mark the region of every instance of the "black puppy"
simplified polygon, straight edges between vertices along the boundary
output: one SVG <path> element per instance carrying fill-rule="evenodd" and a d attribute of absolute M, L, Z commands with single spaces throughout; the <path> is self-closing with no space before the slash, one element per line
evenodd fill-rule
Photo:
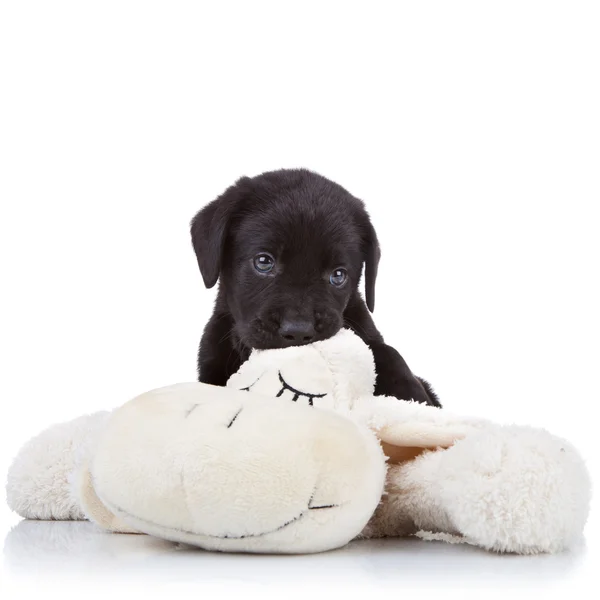
<path fill-rule="evenodd" d="M 385 344 L 370 315 L 374 308 L 376 279 L 380 253 L 377 236 L 362 202 L 337 184 L 315 173 L 303 169 L 268 172 L 253 178 L 243 177 L 198 213 L 191 222 L 191 237 L 204 283 L 210 289 L 221 279 L 213 315 L 204 329 L 198 355 L 198 374 L 201 382 L 222 386 L 248 357 L 252 348 L 263 349 L 305 344 L 331 337 L 343 327 L 351 328 L 369 345 L 374 355 L 377 375 L 375 393 L 440 406 L 438 399 L 427 382 L 413 375 L 406 363 L 395 349 Z M 366 304 L 357 291 L 365 263 Z"/>

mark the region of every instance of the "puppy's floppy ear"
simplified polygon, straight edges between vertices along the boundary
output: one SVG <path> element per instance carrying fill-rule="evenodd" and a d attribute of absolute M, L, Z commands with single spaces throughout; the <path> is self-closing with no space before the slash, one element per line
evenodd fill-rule
<path fill-rule="evenodd" d="M 207 288 L 211 288 L 216 284 L 221 270 L 225 241 L 232 217 L 239 203 L 242 194 L 239 183 L 245 178 L 242 178 L 216 199 L 211 202 L 197 213 L 191 222 L 191 236 L 193 246 L 204 283 Z"/>
<path fill-rule="evenodd" d="M 374 312 L 375 300 L 375 287 L 379 262 L 381 256 L 381 252 L 377 236 L 374 228 L 368 216 L 366 216 L 366 220 L 363 224 L 364 229 L 363 240 L 363 250 L 365 266 L 365 281 L 366 303 L 370 312 Z"/>

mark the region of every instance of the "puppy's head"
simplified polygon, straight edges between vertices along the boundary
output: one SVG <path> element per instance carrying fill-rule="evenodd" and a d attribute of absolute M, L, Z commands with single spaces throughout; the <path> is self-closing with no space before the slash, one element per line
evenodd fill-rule
<path fill-rule="evenodd" d="M 373 311 L 375 296 L 375 283 L 380 252 L 376 235 L 362 202 L 335 183 L 307 170 L 281 170 L 239 180 L 197 214 L 191 224 L 192 241 L 206 288 L 212 288 L 219 279 L 234 325 L 236 336 L 248 347 L 262 349 L 299 345 L 332 337 L 343 325 L 343 314 L 351 296 L 356 290 L 365 264 L 366 305 Z"/>

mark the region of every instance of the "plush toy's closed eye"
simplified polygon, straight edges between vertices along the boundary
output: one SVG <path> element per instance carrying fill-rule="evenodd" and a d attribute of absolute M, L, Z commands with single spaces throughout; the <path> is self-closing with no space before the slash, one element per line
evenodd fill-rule
<path fill-rule="evenodd" d="M 301 398 L 307 398 L 309 407 L 314 405 L 314 399 L 324 398 L 328 393 L 320 393 L 300 390 L 293 386 L 285 380 L 280 370 L 278 372 L 278 378 L 282 388 L 275 394 L 275 398 L 285 397 L 291 394 L 291 401 L 296 402 Z M 253 383 L 246 387 L 238 388 L 242 391 L 252 391 L 252 388 L 260 381 L 260 377 Z M 290 394 L 284 395 L 287 390 Z"/>
<path fill-rule="evenodd" d="M 309 406 L 313 406 L 313 402 L 315 398 L 323 398 L 328 394 L 324 393 L 304 392 L 297 389 L 289 384 L 283 377 L 280 370 L 278 376 L 282 386 L 281 390 L 276 394 L 276 397 L 281 397 L 287 389 L 293 394 L 292 401 L 296 402 L 301 396 L 307 398 Z"/>

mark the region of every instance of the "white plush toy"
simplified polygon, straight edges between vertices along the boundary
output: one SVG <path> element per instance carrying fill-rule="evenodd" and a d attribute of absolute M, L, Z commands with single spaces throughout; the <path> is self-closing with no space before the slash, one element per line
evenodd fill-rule
<path fill-rule="evenodd" d="M 523 553 L 555 552 L 567 547 L 581 535 L 589 512 L 590 482 L 584 463 L 569 443 L 537 428 L 499 425 L 452 415 L 443 409 L 373 395 L 375 376 L 373 358 L 367 346 L 350 331 L 344 330 L 330 340 L 282 350 L 255 351 L 225 388 L 189 382 L 144 393 L 111 413 L 99 413 L 54 426 L 30 441 L 19 453 L 8 475 L 8 504 L 23 517 L 37 519 L 90 519 L 108 531 L 148 534 L 213 550 L 267 553 L 309 553 L 341 547 L 354 538 L 418 534 L 425 538 L 467 542 L 490 550 Z"/>

